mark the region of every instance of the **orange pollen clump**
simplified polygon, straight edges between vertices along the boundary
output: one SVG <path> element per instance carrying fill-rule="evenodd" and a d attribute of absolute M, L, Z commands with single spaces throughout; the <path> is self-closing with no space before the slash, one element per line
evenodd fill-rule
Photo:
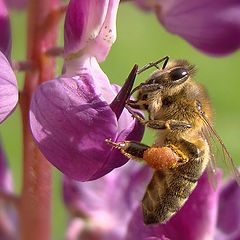
<path fill-rule="evenodd" d="M 172 167 L 176 164 L 179 159 L 178 155 L 170 148 L 168 147 L 152 147 L 144 151 L 143 158 L 149 165 L 150 166 L 155 169 L 158 170 L 168 169 Z"/>

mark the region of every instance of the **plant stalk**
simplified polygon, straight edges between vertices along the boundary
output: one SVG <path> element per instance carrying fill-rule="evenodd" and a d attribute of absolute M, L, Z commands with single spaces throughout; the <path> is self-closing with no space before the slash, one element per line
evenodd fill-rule
<path fill-rule="evenodd" d="M 27 61 L 34 63 L 34 68 L 26 72 L 24 88 L 20 98 L 20 105 L 22 114 L 23 134 L 23 182 L 21 195 L 19 212 L 20 230 L 20 239 L 25 240 L 51 240 L 51 202 L 52 178 L 51 167 L 49 163 L 40 152 L 34 142 L 31 134 L 29 122 L 29 111 L 31 99 L 33 93 L 39 84 L 54 77 L 55 69 L 55 63 L 54 58 L 48 57 L 45 53 L 47 49 L 57 46 L 57 39 L 58 25 L 60 17 L 56 10 L 60 5 L 58 0 L 28 0 L 27 21 Z"/>

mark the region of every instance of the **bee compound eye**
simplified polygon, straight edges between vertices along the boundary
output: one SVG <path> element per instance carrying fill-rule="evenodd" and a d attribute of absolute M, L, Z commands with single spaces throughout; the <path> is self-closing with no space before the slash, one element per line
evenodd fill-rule
<path fill-rule="evenodd" d="M 188 73 L 187 69 L 183 68 L 175 68 L 177 69 L 173 69 L 170 73 L 170 75 L 169 73 L 171 79 L 173 80 L 171 81 L 176 81 L 186 77 L 187 75 L 188 77 Z"/>

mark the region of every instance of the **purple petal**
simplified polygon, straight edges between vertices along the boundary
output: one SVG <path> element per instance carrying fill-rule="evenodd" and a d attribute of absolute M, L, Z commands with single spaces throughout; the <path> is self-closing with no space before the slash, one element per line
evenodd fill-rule
<path fill-rule="evenodd" d="M 217 240 L 221 240 L 240 239 L 240 201 L 239 203 L 240 195 L 240 190 L 239 186 L 235 180 L 232 180 L 227 183 L 223 188 L 220 194 L 219 204 L 218 211 L 217 232 L 215 238 Z"/>
<path fill-rule="evenodd" d="M 47 159 L 61 171 L 65 174 L 79 180 L 89 180 L 105 162 L 108 157 L 111 148 L 104 142 L 106 138 L 110 138 L 115 139 L 117 132 L 117 121 L 114 114 L 102 96 L 97 90 L 92 83 L 92 79 L 90 75 L 81 75 L 70 78 L 61 78 L 46 82 L 39 87 L 34 96 L 32 101 L 30 114 L 31 128 L 34 136 L 41 150 Z"/>
<path fill-rule="evenodd" d="M 13 192 L 13 187 L 12 176 L 7 164 L 5 154 L 2 147 L 1 142 L 0 145 L 0 190 L 6 192 L 10 193 Z"/>
<path fill-rule="evenodd" d="M 117 13 L 119 2 L 119 0 L 109 0 L 109 3 L 106 17 L 102 27 L 99 33 L 94 42 L 92 42 L 91 47 L 91 51 L 92 55 L 96 54 L 95 55 L 98 60 L 98 62 L 100 62 L 104 61 L 109 52 L 112 45 L 115 42 L 116 38 L 116 21 Z"/>
<path fill-rule="evenodd" d="M 18 91 L 16 78 L 12 69 L 8 61 L 4 55 L 0 52 L 0 65 L 1 69 L 0 74 L 0 122 L 4 121 L 14 109 L 17 103 L 18 99 Z"/>
<path fill-rule="evenodd" d="M 138 122 L 134 121 L 132 117 L 129 113 L 127 109 L 123 109 L 123 111 L 119 119 L 118 120 L 118 135 L 116 138 L 116 142 L 119 142 L 127 140 L 137 141 L 141 141 L 142 138 L 144 133 L 144 126 L 137 121 Z M 112 149 L 113 153 L 109 158 L 107 163 L 108 163 L 109 167 L 113 161 L 115 163 L 115 167 L 119 167 L 126 163 L 129 159 L 127 157 L 123 157 L 122 153 L 117 149 Z M 118 93 L 120 89 L 120 87 L 116 85 L 113 85 L 113 87 L 117 92 Z M 106 168 L 104 173 L 108 173 L 111 169 Z M 128 128 L 125 127 L 128 126 Z"/>
<path fill-rule="evenodd" d="M 0 239 L 8 240 L 12 240 L 18 238 L 16 237 L 17 232 L 16 219 L 16 212 L 14 208 L 9 204 L 6 202 L 3 201 L 5 200 L 0 199 L 0 213 L 1 211 L 0 218 Z M 3 150 L 1 143 L 0 145 L 0 189 L 1 193 L 4 193 L 9 194 L 13 193 L 13 187 L 12 176 L 7 164 L 5 154 Z"/>
<path fill-rule="evenodd" d="M 99 62 L 104 60 L 108 53 L 112 45 L 116 38 L 116 17 L 119 0 L 105 0 L 97 1 L 81 0 L 80 2 L 77 0 L 71 0 L 68 7 L 65 20 L 65 31 L 64 35 L 65 43 L 65 54 L 67 55 L 77 53 L 81 56 L 85 54 L 96 57 Z"/>
<path fill-rule="evenodd" d="M 207 177 L 205 173 L 200 179 L 196 188 L 191 195 L 184 206 L 165 224 L 153 225 L 148 226 L 144 225 L 143 220 L 142 213 L 140 208 L 137 210 L 130 223 L 127 237 L 126 239 L 132 240 L 141 238 L 154 237 L 161 237 L 165 236 L 167 238 L 177 240 L 183 239 L 186 240 L 192 240 L 213 239 L 216 221 L 218 195 L 218 191 L 213 191 L 212 187 L 209 185 Z"/>
<path fill-rule="evenodd" d="M 145 187 L 150 177 L 150 170 L 148 167 L 144 167 L 137 163 L 133 162 L 130 162 L 126 165 L 113 171 L 100 179 L 94 181 L 83 183 L 78 182 L 65 177 L 64 180 L 64 197 L 65 203 L 75 216 L 78 212 L 80 216 L 86 216 L 93 227 L 92 232 L 93 232 L 99 229 L 99 239 L 122 239 L 125 234 L 128 222 L 133 212 L 138 205 L 141 198 L 142 198 Z"/>
<path fill-rule="evenodd" d="M 46 82 L 39 87 L 33 97 L 31 105 L 30 118 L 30 122 L 33 135 L 40 149 L 47 159 L 62 172 L 72 178 L 83 181 L 95 179 L 104 175 L 113 169 L 124 164 L 129 160 L 117 151 L 105 143 L 105 139 L 110 138 L 114 140 L 124 140 L 130 136 L 137 141 L 141 139 L 143 132 L 143 127 L 129 116 L 131 115 L 125 110 L 118 121 L 115 114 L 106 101 L 111 101 L 116 94 L 114 89 L 110 85 L 107 79 L 103 80 L 106 76 L 97 68 L 90 67 L 83 69 L 80 74 L 72 77 L 64 77 Z M 108 82 L 104 87 L 99 83 Z M 131 131 L 139 131 L 134 133 Z M 99 81 L 96 87 L 97 80 Z"/>
<path fill-rule="evenodd" d="M 0 50 L 6 57 L 6 58 L 10 59 L 11 49 L 11 37 L 10 22 L 7 10 L 3 0 L 0 0 L 0 27 L 1 31 L 0 38 Z"/>
<path fill-rule="evenodd" d="M 78 218 L 74 218 L 76 219 L 72 219 L 69 223 L 68 226 L 65 236 L 65 238 L 63 239 L 68 240 L 75 240 L 79 239 L 80 235 L 83 230 L 84 225 L 83 220 L 82 220 Z M 83 238 L 82 240 L 84 240 Z"/>
<path fill-rule="evenodd" d="M 237 0 L 215 0 L 211 1 L 205 0 L 194 0 L 190 1 L 186 0 L 174 0 L 172 1 L 160 1 L 156 9 L 157 15 L 159 19 L 168 31 L 179 35 L 189 42 L 194 46 L 204 52 L 211 54 L 228 54 L 240 48 L 240 2 Z"/>
<path fill-rule="evenodd" d="M 102 70 L 99 65 L 95 57 L 88 57 L 86 58 L 76 58 L 65 62 L 65 69 L 66 71 L 63 76 L 64 77 L 70 78 L 70 77 L 79 75 L 84 74 L 88 74 L 92 76 L 92 80 L 93 84 L 101 93 L 104 97 L 105 100 L 109 105 L 115 97 L 118 91 L 118 90 L 115 89 L 111 87 L 111 85 L 107 76 Z"/>

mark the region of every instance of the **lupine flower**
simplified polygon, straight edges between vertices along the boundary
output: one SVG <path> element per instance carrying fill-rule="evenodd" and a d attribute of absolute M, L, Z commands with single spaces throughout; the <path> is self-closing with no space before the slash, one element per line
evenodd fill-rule
<path fill-rule="evenodd" d="M 126 236 L 128 225 L 133 213 L 137 208 L 145 190 L 147 182 L 150 180 L 151 172 L 149 168 L 135 162 L 131 161 L 124 166 L 111 172 L 105 176 L 97 180 L 83 183 L 73 180 L 65 176 L 63 183 L 64 202 L 71 213 L 71 217 L 66 235 L 66 240 L 87 239 L 89 240 L 94 239 L 105 240 L 109 239 L 120 240 Z M 97 235 L 97 239 L 93 237 Z"/>
<path fill-rule="evenodd" d="M 201 177 L 196 188 L 190 196 L 186 203 L 166 224 L 152 225 L 144 225 L 140 203 L 150 176 L 150 170 L 146 167 L 140 166 L 136 166 L 137 163 L 128 163 L 126 166 L 105 176 L 100 179 L 86 183 L 77 182 L 66 177 L 64 179 L 64 197 L 65 203 L 71 214 L 71 218 L 66 236 L 66 240 L 86 239 L 95 239 L 102 240 L 106 239 L 129 240 L 152 240 L 156 239 L 161 240 L 173 239 L 196 240 L 231 240 L 240 238 L 240 206 L 239 199 L 240 189 L 236 182 L 232 180 L 222 187 L 220 182 L 218 188 L 214 191 L 208 180 L 206 172 Z M 220 181 L 220 172 L 218 175 Z"/>
<path fill-rule="evenodd" d="M 240 48 L 240 1 L 236 0 L 214 0 L 210 1 L 206 0 L 174 0 L 170 1 L 154 0 L 136 0 L 136 3 L 144 10 L 156 12 L 155 13 L 158 19 L 165 28 L 170 32 L 178 35 L 200 50 L 209 54 L 220 55 L 230 53 Z"/>
<path fill-rule="evenodd" d="M 11 50 L 11 39 L 10 24 L 7 10 L 2 0 L 0 0 L 0 27 L 1 31 L 0 38 L 0 90 L 0 123 L 6 119 L 14 109 L 17 103 L 18 99 L 18 91 L 16 78 L 9 62 Z"/>
<path fill-rule="evenodd" d="M 17 229 L 16 224 L 16 213 L 15 209 L 7 203 L 4 199 L 0 199 L 0 239 L 9 240 L 15 240 L 16 238 Z M 13 192 L 12 176 L 7 164 L 4 152 L 2 147 L 0 144 L 0 190 L 1 194 L 12 194 Z"/>
<path fill-rule="evenodd" d="M 31 105 L 30 118 L 30 122 L 33 135 L 40 149 L 47 159 L 62 172 L 72 178 L 83 181 L 99 178 L 109 172 L 113 169 L 126 163 L 128 159 L 112 148 L 105 143 L 105 138 L 110 138 L 116 141 L 121 141 L 129 138 L 130 139 L 140 140 L 143 133 L 143 127 L 135 121 L 124 107 L 126 98 L 125 90 L 123 89 L 117 98 L 114 100 L 120 88 L 115 85 L 111 85 L 107 77 L 101 69 L 98 63 L 105 59 L 116 37 L 116 15 L 119 2 L 115 0 L 104 1 L 72 0 L 69 4 L 66 15 L 65 24 L 65 53 L 64 74 L 57 78 L 46 82 L 40 85 L 33 97 Z M 130 80 L 136 73 L 136 68 L 134 68 Z"/>
<path fill-rule="evenodd" d="M 240 190 L 239 185 L 235 182 L 237 181 L 227 181 L 223 187 L 219 197 L 218 215 L 217 222 L 217 227 L 214 239 L 217 240 L 235 240 L 240 239 L 240 201 L 239 203 L 240 195 Z"/>

